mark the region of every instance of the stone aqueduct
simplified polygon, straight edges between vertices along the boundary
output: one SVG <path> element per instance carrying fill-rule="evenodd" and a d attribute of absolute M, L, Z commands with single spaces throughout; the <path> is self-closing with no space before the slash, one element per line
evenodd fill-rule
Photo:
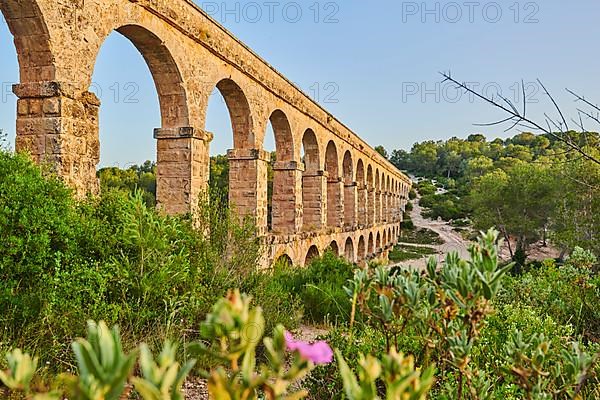
<path fill-rule="evenodd" d="M 80 194 L 97 190 L 96 168 L 99 161 L 99 99 L 89 91 L 96 58 L 103 42 L 111 32 L 117 31 L 129 39 L 144 57 L 153 77 L 159 97 L 162 126 L 156 129 L 158 175 L 157 200 L 167 213 L 188 212 L 207 185 L 209 174 L 209 145 L 213 134 L 204 130 L 209 97 L 215 86 L 222 93 L 229 111 L 234 135 L 234 148 L 228 152 L 230 163 L 230 199 L 240 214 L 253 216 L 259 231 L 269 246 L 268 261 L 287 256 L 298 265 L 331 247 L 354 262 L 384 254 L 396 240 L 411 181 L 345 126 L 317 104 L 189 0 L 0 0 L 0 8 L 14 37 L 20 69 L 20 82 L 12 88 L 18 98 L 16 149 L 29 151 L 35 160 L 49 162 L 56 166 L 57 172 Z M 269 120 L 272 125 L 276 141 L 271 224 L 267 224 L 267 167 L 271 157 L 262 146 Z"/>

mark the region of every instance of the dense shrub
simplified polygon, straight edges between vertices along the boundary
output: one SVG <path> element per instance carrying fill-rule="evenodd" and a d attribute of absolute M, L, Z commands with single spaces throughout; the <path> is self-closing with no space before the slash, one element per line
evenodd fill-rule
<path fill-rule="evenodd" d="M 360 354 L 369 354 L 375 357 L 379 357 L 383 354 L 385 346 L 385 338 L 378 331 L 367 326 L 362 326 L 351 331 L 346 327 L 339 327 L 335 328 L 325 336 L 318 338 L 326 341 L 334 348 L 340 351 L 348 363 L 351 368 L 355 369 L 358 364 Z M 329 399 L 336 400 L 346 399 L 343 392 L 343 386 L 339 372 L 339 368 L 337 364 L 330 364 L 316 367 L 309 376 L 306 381 L 312 399 Z"/>
<path fill-rule="evenodd" d="M 550 316 L 559 323 L 572 325 L 576 334 L 581 335 L 585 340 L 600 341 L 600 311 L 598 307 L 600 299 L 600 279 L 589 270 L 586 263 L 582 266 L 573 263 L 562 266 L 556 266 L 553 260 L 549 260 L 539 268 L 531 270 L 521 275 L 507 278 L 503 289 L 499 294 L 499 301 L 506 304 L 517 301 L 532 308 L 541 315 Z"/>
<path fill-rule="evenodd" d="M 458 197 L 450 193 L 445 193 L 443 194 L 433 194 L 422 196 L 419 202 L 420 206 L 428 209 L 422 214 L 426 217 L 434 219 L 440 218 L 447 221 L 464 218 L 468 218 L 469 211 L 463 204 Z"/>
<path fill-rule="evenodd" d="M 417 189 L 418 191 L 421 196 L 426 196 L 435 194 L 437 190 L 436 186 L 430 181 L 426 180 L 419 183 L 418 182 Z"/>
<path fill-rule="evenodd" d="M 123 329 L 125 346 L 142 341 L 154 346 L 166 338 L 193 337 L 200 321 L 213 303 L 231 288 L 242 287 L 262 300 L 272 326 L 281 320 L 291 322 L 299 303 L 281 296 L 281 289 L 272 290 L 268 276 L 257 273 L 257 261 L 262 249 L 251 225 L 238 223 L 222 205 L 213 199 L 203 198 L 194 220 L 190 216 L 178 217 L 165 216 L 148 207 L 142 193 L 130 195 L 121 190 L 105 190 L 101 197 L 76 201 L 62 182 L 31 162 L 27 157 L 0 152 L 0 235 L 3 244 L 0 248 L 0 341 L 36 353 L 53 368 L 72 362 L 70 353 L 66 347 L 71 340 L 84 334 L 86 319 L 103 320 L 110 324 L 118 323 Z"/>
<path fill-rule="evenodd" d="M 401 229 L 404 230 L 414 230 L 415 228 L 414 222 L 410 219 L 406 219 L 401 222 Z"/>
<path fill-rule="evenodd" d="M 343 288 L 345 284 L 352 276 L 354 268 L 352 264 L 330 252 L 326 252 L 323 256 L 315 259 L 304 269 L 292 268 L 280 265 L 275 268 L 272 285 L 280 285 L 282 291 L 296 294 L 301 300 L 304 307 L 305 318 L 313 322 L 331 322 L 336 323 L 348 321 L 350 316 L 350 302 Z"/>

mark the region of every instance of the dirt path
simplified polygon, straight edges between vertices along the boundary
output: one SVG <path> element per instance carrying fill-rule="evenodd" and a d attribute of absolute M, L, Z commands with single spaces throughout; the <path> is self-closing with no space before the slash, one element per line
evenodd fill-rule
<path fill-rule="evenodd" d="M 452 228 L 448 222 L 428 219 L 422 216 L 423 208 L 418 204 L 420 197 L 417 197 L 413 202 L 413 208 L 410 214 L 413 222 L 416 228 L 422 228 L 429 229 L 437 233 L 444 242 L 442 245 L 423 245 L 436 249 L 437 253 L 438 262 L 443 262 L 447 254 L 454 251 L 458 251 L 460 258 L 469 258 L 468 247 L 469 242 L 463 239 L 461 235 Z M 428 255 L 420 259 L 416 260 L 409 260 L 393 265 L 398 266 L 410 267 L 418 269 L 425 269 L 428 260 L 432 256 Z M 420 246 L 410 243 L 406 243 L 406 245 L 415 246 Z"/>
<path fill-rule="evenodd" d="M 469 241 L 465 240 L 458 232 L 454 231 L 452 226 L 448 222 L 428 219 L 422 216 L 423 208 L 418 204 L 420 197 L 417 197 L 413 202 L 413 209 L 410 214 L 413 222 L 416 228 L 424 228 L 429 229 L 439 234 L 441 239 L 445 242 L 443 245 L 422 245 L 407 243 L 399 243 L 414 246 L 424 246 L 433 248 L 437 250 L 437 254 L 438 262 L 443 262 L 447 254 L 454 251 L 458 251 L 460 257 L 464 259 L 469 259 L 469 255 L 468 251 Z M 544 246 L 541 242 L 530 245 L 528 261 L 538 260 L 539 261 L 550 258 L 556 258 L 560 256 L 560 251 L 552 246 Z M 410 267 L 418 269 L 425 269 L 428 260 L 432 256 L 428 255 L 420 259 L 405 261 L 392 266 L 399 266 Z M 503 242 L 499 249 L 499 258 L 505 261 L 509 261 L 511 257 L 507 243 Z M 515 242 L 511 244 L 515 249 Z"/>

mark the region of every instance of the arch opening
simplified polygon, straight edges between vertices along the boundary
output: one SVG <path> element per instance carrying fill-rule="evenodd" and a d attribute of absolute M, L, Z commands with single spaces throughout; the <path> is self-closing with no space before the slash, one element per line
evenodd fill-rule
<path fill-rule="evenodd" d="M 328 247 L 328 251 L 330 251 L 334 254 L 339 257 L 339 247 L 336 241 L 334 241 L 336 240 L 332 241 Z"/>
<path fill-rule="evenodd" d="M 344 196 L 344 223 L 347 229 L 353 229 L 356 223 L 357 205 L 357 189 L 356 184 L 354 181 L 354 169 L 352 156 L 349 150 L 344 153 L 343 164 Z"/>
<path fill-rule="evenodd" d="M 4 17 L 4 14 L 0 13 L 0 54 L 2 54 L 2 63 L 0 66 L 0 76 L 2 76 L 2 83 L 0 88 L 2 99 L 0 103 L 0 129 L 5 137 L 0 139 L 8 141 L 8 146 L 12 149 L 16 139 L 17 98 L 12 92 L 12 84 L 19 83 L 19 74 L 20 64 L 12 33 L 7 22 Z M 4 7 L 0 4 L 0 8 Z"/>
<path fill-rule="evenodd" d="M 352 239 L 348 237 L 345 243 L 344 252 L 345 258 L 350 262 L 354 263 L 356 260 L 355 261 L 354 249 L 354 245 Z"/>
<path fill-rule="evenodd" d="M 366 183 L 365 178 L 365 172 L 363 160 L 359 158 L 357 165 L 356 171 L 357 195 L 357 220 L 359 227 L 364 228 L 367 224 L 368 195 Z"/>
<path fill-rule="evenodd" d="M 375 194 L 374 183 L 375 185 L 373 174 L 373 169 L 371 165 L 368 165 L 367 170 L 367 200 L 366 204 L 367 221 L 367 225 L 372 226 L 375 220 Z"/>
<path fill-rule="evenodd" d="M 358 260 L 360 261 L 364 261 L 367 257 L 367 253 L 364 236 L 360 236 L 358 244 Z"/>
<path fill-rule="evenodd" d="M 293 263 L 291 257 L 285 253 L 280 256 L 277 259 L 274 264 L 274 267 L 279 268 L 288 268 L 293 266 Z"/>
<path fill-rule="evenodd" d="M 215 89 L 211 93 L 206 113 L 206 130 L 212 130 L 215 137 L 221 148 L 213 147 L 213 149 L 223 151 L 222 145 L 228 145 L 227 155 L 212 155 L 211 160 L 210 183 L 212 188 L 219 188 L 227 192 L 222 198 L 228 198 L 229 207 L 233 209 L 240 218 L 251 217 L 254 221 L 259 235 L 266 233 L 268 214 L 267 202 L 268 190 L 259 190 L 259 182 L 267 182 L 269 163 L 268 155 L 263 152 L 256 152 L 253 129 L 253 120 L 248 99 L 240 85 L 228 77 L 216 82 Z M 228 123 L 224 123 L 224 119 L 228 119 Z"/>
<path fill-rule="evenodd" d="M 95 118 L 100 133 L 87 136 L 87 157 L 92 165 L 143 164 L 141 172 L 146 173 L 154 169 L 151 162 L 156 161 L 156 175 L 155 192 L 156 200 L 167 213 L 186 213 L 195 204 L 200 187 L 194 189 L 191 180 L 191 154 L 188 143 L 191 138 L 182 138 L 182 133 L 190 131 L 186 91 L 179 68 L 164 40 L 144 27 L 137 25 L 123 25 L 108 34 L 99 49 L 93 64 L 95 73 L 91 76 L 89 91 L 95 94 L 103 104 L 99 107 L 88 100 L 85 104 L 87 121 L 80 121 L 88 128 Z M 121 68 L 126 63 L 130 68 Z"/>
<path fill-rule="evenodd" d="M 327 189 L 323 187 L 326 183 L 326 179 L 323 175 L 319 173 L 320 167 L 320 154 L 318 142 L 315 134 L 312 129 L 308 129 L 303 133 L 302 144 L 302 160 L 304 164 L 304 170 L 302 180 L 302 196 L 303 212 L 302 229 L 306 231 L 319 230 L 324 225 L 323 214 L 324 203 L 323 200 L 323 194 Z"/>
<path fill-rule="evenodd" d="M 315 259 L 319 257 L 320 255 L 319 251 L 316 245 L 312 245 L 309 249 L 305 258 L 305 262 L 304 265 L 307 266 Z"/>
<path fill-rule="evenodd" d="M 299 227 L 299 214 L 298 209 L 300 200 L 297 196 L 296 189 L 296 176 L 298 169 L 294 162 L 294 145 L 291 127 L 288 118 L 282 110 L 275 110 L 269 118 L 266 137 L 273 137 L 275 144 L 275 150 L 270 153 L 270 161 L 268 173 L 268 185 L 267 202 L 269 206 L 268 225 L 270 231 L 278 233 L 294 233 Z"/>
<path fill-rule="evenodd" d="M 343 221 L 343 217 L 342 213 L 343 209 L 342 190 L 343 183 L 340 179 L 338 167 L 338 156 L 337 149 L 333 141 L 330 141 L 327 146 L 325 157 L 325 170 L 328 174 L 327 183 L 327 224 L 331 227 L 340 227 Z"/>

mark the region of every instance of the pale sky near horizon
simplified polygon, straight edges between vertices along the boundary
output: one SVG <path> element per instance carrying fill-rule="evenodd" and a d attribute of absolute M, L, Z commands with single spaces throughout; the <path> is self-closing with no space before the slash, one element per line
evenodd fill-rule
<path fill-rule="evenodd" d="M 525 81 L 530 100 L 539 102 L 529 104 L 530 115 L 541 120 L 544 111 L 553 111 L 535 81 L 539 78 L 552 92 L 568 114 L 574 117 L 576 105 L 564 89 L 568 87 L 600 103 L 600 85 L 597 48 L 600 37 L 600 0 L 576 0 L 569 3 L 560 0 L 455 2 L 445 1 L 407 2 L 386 0 L 369 3 L 358 1 L 225 1 L 208 2 L 197 0 L 200 5 L 262 57 L 373 146 L 382 144 L 389 150 L 397 148 L 409 149 L 414 142 L 483 132 L 489 138 L 513 136 L 517 131 L 503 132 L 506 127 L 480 128 L 472 124 L 503 119 L 503 114 L 442 84 L 438 72 L 451 70 L 453 75 L 491 93 L 498 89 L 513 101 L 521 100 L 516 84 Z M 158 102 L 151 76 L 141 56 L 126 38 L 114 32 L 104 44 L 98 57 L 94 75 L 95 91 L 101 97 L 101 166 L 118 165 L 122 167 L 156 158 L 152 129 L 160 125 Z M 15 99 L 9 86 L 19 80 L 16 55 L 5 21 L 0 17 L 0 126 L 14 143 Z M 208 110 L 207 130 L 215 133 L 211 154 L 223 153 L 232 146 L 231 130 L 226 107 L 218 95 L 214 95 Z M 264 147 L 274 149 L 273 141 L 270 137 Z"/>

